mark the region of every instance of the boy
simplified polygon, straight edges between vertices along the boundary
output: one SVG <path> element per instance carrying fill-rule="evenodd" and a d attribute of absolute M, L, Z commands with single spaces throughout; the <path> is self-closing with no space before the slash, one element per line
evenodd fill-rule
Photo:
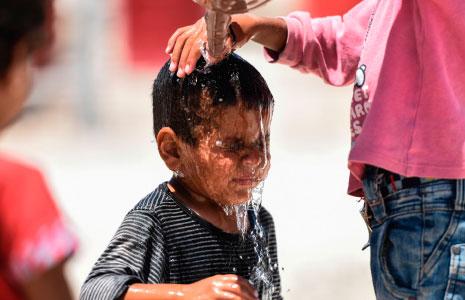
<path fill-rule="evenodd" d="M 94 267 L 81 289 L 81 299 L 256 299 L 267 296 L 280 300 L 280 280 L 277 265 L 276 242 L 272 218 L 265 209 L 250 205 L 245 217 L 238 212 L 232 213 L 226 208 L 241 207 L 250 202 L 254 188 L 265 179 L 269 168 L 269 135 L 273 98 L 263 78 L 251 65 L 236 55 L 232 55 L 220 64 L 206 68 L 204 60 L 199 63 L 195 72 L 181 80 L 169 71 L 169 63 L 163 67 L 154 83 L 153 94 L 153 107 L 154 129 L 159 153 L 166 165 L 175 175 L 169 182 L 163 183 L 130 211 L 108 247 Z M 254 288 L 247 280 L 254 281 Z"/>

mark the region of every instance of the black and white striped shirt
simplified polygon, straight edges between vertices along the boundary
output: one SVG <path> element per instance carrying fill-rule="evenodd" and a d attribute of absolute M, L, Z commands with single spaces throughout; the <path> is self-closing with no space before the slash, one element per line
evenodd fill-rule
<path fill-rule="evenodd" d="M 179 202 L 169 190 L 166 183 L 162 183 L 158 188 L 143 199 L 129 212 L 107 248 L 98 260 L 85 282 L 81 290 L 80 299 L 86 300 L 105 299 L 119 299 L 132 283 L 166 283 L 189 284 L 205 278 L 219 274 L 237 274 L 249 280 L 252 269 L 257 262 L 257 257 L 254 251 L 254 245 L 251 239 L 242 237 L 238 234 L 227 233 L 207 222 Z M 272 217 L 265 209 L 261 207 L 258 217 L 267 238 L 267 244 L 272 264 L 276 266 L 273 272 L 273 282 L 276 289 L 273 295 L 273 299 L 281 299 L 280 279 L 277 264 L 277 250 L 275 232 Z"/>

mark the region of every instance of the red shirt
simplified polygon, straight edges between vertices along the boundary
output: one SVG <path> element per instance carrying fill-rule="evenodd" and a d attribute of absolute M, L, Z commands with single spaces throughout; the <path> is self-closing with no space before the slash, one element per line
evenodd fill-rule
<path fill-rule="evenodd" d="M 48 189 L 41 173 L 36 169 L 0 155 L 0 288 L 1 300 L 13 300 L 22 299 L 21 286 L 32 277 L 39 276 L 43 272 L 55 265 L 67 259 L 74 251 L 77 244 L 75 238 L 65 227 L 59 212 Z"/>

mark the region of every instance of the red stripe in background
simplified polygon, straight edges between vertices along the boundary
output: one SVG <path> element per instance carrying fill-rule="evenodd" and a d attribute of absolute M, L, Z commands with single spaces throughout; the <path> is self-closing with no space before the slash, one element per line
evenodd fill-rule
<path fill-rule="evenodd" d="M 204 14 L 204 9 L 196 4 L 191 0 L 124 0 L 123 10 L 126 14 L 126 29 L 128 41 L 129 58 L 131 63 L 137 67 L 151 67 L 149 68 L 160 67 L 169 57 L 164 53 L 168 39 L 175 30 L 180 27 L 192 24 Z"/>
<path fill-rule="evenodd" d="M 342 15 L 355 5 L 361 1 L 359 0 L 301 0 L 295 5 L 296 9 L 309 11 L 313 17 L 318 17 L 336 15 Z"/>

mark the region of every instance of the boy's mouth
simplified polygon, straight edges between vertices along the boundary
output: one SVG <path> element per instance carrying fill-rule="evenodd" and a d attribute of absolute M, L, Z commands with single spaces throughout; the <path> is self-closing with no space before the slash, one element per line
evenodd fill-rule
<path fill-rule="evenodd" d="M 252 187 L 256 185 L 260 182 L 260 180 L 254 177 L 238 177 L 240 178 L 235 178 L 232 180 L 234 183 L 239 185 L 242 186 Z"/>

